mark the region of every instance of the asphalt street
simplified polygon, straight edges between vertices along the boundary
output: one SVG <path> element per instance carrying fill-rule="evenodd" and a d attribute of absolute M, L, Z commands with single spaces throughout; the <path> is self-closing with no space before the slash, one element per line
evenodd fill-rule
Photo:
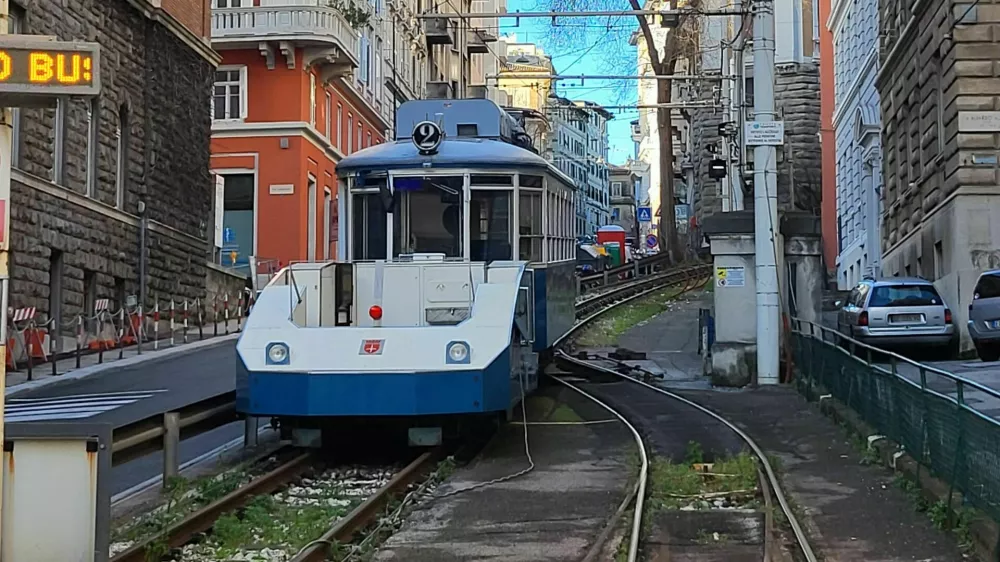
<path fill-rule="evenodd" d="M 118 427 L 193 403 L 205 398 L 233 390 L 235 386 L 236 342 L 228 341 L 214 347 L 198 349 L 189 353 L 156 359 L 76 380 L 71 380 L 8 396 L 5 417 L 6 423 L 79 420 L 88 423 L 108 423 Z M 201 457 L 243 436 L 243 422 L 237 422 L 182 442 L 180 451 L 182 463 Z M 115 468 L 112 479 L 112 494 L 119 493 L 160 474 L 162 470 L 162 454 L 154 454 Z"/>

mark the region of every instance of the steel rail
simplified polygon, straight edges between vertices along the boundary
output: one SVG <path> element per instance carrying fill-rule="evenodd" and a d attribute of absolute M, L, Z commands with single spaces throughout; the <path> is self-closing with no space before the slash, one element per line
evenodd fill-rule
<path fill-rule="evenodd" d="M 157 534 L 135 544 L 131 547 L 111 558 L 110 562 L 146 562 L 148 552 L 153 545 L 179 548 L 201 533 L 208 531 L 222 515 L 233 511 L 245 505 L 254 497 L 273 492 L 294 478 L 310 465 L 316 459 L 311 452 L 296 457 L 264 475 L 257 477 L 247 484 L 176 522 Z"/>
<path fill-rule="evenodd" d="M 320 537 L 301 550 L 290 562 L 320 562 L 327 561 L 332 545 L 349 543 L 356 534 L 372 523 L 377 518 L 380 511 L 393 498 L 406 491 L 407 487 L 432 469 L 441 456 L 443 449 L 439 448 L 424 453 L 399 472 L 383 487 L 344 517 L 337 521 L 335 525 Z"/>
<path fill-rule="evenodd" d="M 803 529 L 789 503 L 780 482 L 764 452 L 750 436 L 724 417 L 701 405 L 687 398 L 589 361 L 571 356 L 562 349 L 562 345 L 574 334 L 591 321 L 617 307 L 642 297 L 662 287 L 661 286 L 638 293 L 611 304 L 578 322 L 569 332 L 557 341 L 555 353 L 558 358 L 579 367 L 615 377 L 641 386 L 694 408 L 724 424 L 743 440 L 754 452 L 760 462 L 771 489 L 791 527 L 799 546 L 808 562 L 817 562 L 817 558 Z M 689 291 L 698 285 L 687 285 L 684 292 Z"/>

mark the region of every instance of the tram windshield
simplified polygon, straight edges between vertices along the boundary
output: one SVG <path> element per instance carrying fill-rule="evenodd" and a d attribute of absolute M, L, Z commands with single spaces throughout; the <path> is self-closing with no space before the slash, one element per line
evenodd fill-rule
<path fill-rule="evenodd" d="M 393 177 L 393 187 L 396 194 L 396 215 L 393 258 L 402 254 L 423 253 L 441 253 L 448 257 L 463 257 L 463 227 L 462 195 L 464 188 L 464 178 L 460 176 L 428 176 L 424 177 Z"/>

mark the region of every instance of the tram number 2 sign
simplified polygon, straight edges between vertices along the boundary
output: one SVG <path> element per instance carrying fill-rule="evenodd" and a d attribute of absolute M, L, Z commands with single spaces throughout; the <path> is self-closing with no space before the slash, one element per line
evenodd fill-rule
<path fill-rule="evenodd" d="M 430 121 L 423 121 L 416 124 L 412 133 L 412 139 L 413 143 L 422 154 L 432 154 L 436 152 L 440 145 L 445 134 L 437 123 Z"/>

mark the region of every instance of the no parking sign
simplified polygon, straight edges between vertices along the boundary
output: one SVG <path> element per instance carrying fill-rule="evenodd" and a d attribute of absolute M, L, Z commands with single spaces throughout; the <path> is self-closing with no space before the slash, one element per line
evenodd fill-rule
<path fill-rule="evenodd" d="M 647 247 L 652 248 L 656 248 L 658 244 L 657 236 L 653 234 L 649 234 L 646 238 Z"/>

